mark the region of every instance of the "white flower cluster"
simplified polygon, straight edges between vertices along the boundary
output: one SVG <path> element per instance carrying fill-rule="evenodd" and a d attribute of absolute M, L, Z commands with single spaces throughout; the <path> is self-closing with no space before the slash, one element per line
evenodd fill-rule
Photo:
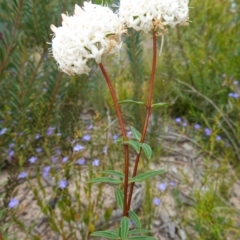
<path fill-rule="evenodd" d="M 121 0 L 119 10 L 119 15 L 121 22 L 125 23 L 128 27 L 133 28 L 137 31 L 143 30 L 144 32 L 148 32 L 154 28 L 159 30 L 163 30 L 165 25 L 168 25 L 174 28 L 176 24 L 185 24 L 188 19 L 188 0 Z"/>
<path fill-rule="evenodd" d="M 116 15 L 107 7 L 93 4 L 90 2 L 84 2 L 84 6 L 82 8 L 75 4 L 74 16 L 67 16 L 62 13 L 62 26 L 58 28 L 51 24 L 51 28 L 54 33 L 54 36 L 52 42 L 52 53 L 59 66 L 60 69 L 64 72 L 71 75 L 78 74 L 86 74 L 91 70 L 87 65 L 87 61 L 90 59 L 95 59 L 97 63 L 101 63 L 101 58 L 103 54 L 117 52 L 120 47 L 120 44 L 118 40 L 120 34 L 124 32 L 122 25 L 117 15 Z"/>

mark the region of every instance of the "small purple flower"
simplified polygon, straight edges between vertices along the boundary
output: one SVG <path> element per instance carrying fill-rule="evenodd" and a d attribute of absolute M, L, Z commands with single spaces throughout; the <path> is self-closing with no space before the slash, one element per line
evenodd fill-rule
<path fill-rule="evenodd" d="M 93 124 L 89 125 L 87 129 L 89 130 L 93 129 L 93 125 L 91 125 Z"/>
<path fill-rule="evenodd" d="M 66 163 L 67 162 L 69 158 L 66 156 L 62 158 L 62 163 Z"/>
<path fill-rule="evenodd" d="M 55 129 L 55 127 L 49 127 L 46 133 L 48 135 L 46 136 L 51 136 L 53 133 Z"/>
<path fill-rule="evenodd" d="M 30 164 L 31 163 L 35 163 L 37 159 L 37 157 L 33 156 L 30 158 L 29 159 Z"/>
<path fill-rule="evenodd" d="M 127 137 L 130 138 L 133 136 L 133 133 L 130 131 L 127 132 Z"/>
<path fill-rule="evenodd" d="M 73 151 L 76 152 L 83 151 L 81 150 L 85 149 L 85 147 L 79 144 L 77 144 L 73 147 Z"/>
<path fill-rule="evenodd" d="M 57 159 L 58 159 L 57 156 L 52 156 L 51 159 L 52 163 L 56 163 Z"/>
<path fill-rule="evenodd" d="M 36 152 L 39 153 L 43 152 L 42 151 L 42 148 L 40 147 L 38 148 L 36 148 Z"/>
<path fill-rule="evenodd" d="M 90 141 L 91 140 L 91 136 L 88 134 L 87 134 L 83 136 L 82 141 L 87 142 L 85 141 Z"/>
<path fill-rule="evenodd" d="M 161 200 L 159 198 L 155 197 L 153 200 L 154 205 L 158 206 L 159 204 L 160 206 Z"/>
<path fill-rule="evenodd" d="M 206 136 L 210 136 L 212 132 L 212 130 L 208 128 L 205 128 L 205 132 Z"/>
<path fill-rule="evenodd" d="M 15 153 L 14 150 L 10 150 L 12 151 L 9 151 L 8 156 L 9 157 L 11 158 L 14 154 Z"/>
<path fill-rule="evenodd" d="M 19 174 L 17 178 L 18 179 L 23 179 L 27 177 L 27 173 L 25 172 L 23 172 Z"/>
<path fill-rule="evenodd" d="M 113 140 L 119 139 L 117 138 L 120 137 L 116 134 L 115 133 L 112 137 Z"/>
<path fill-rule="evenodd" d="M 181 123 L 182 121 L 183 120 L 179 117 L 175 119 L 176 124 L 177 123 Z"/>
<path fill-rule="evenodd" d="M 221 136 L 217 135 L 216 138 L 217 141 L 220 141 L 222 139 Z"/>
<path fill-rule="evenodd" d="M 198 130 L 202 127 L 198 124 L 195 124 L 194 127 L 197 131 Z"/>
<path fill-rule="evenodd" d="M 8 204 L 9 209 L 10 208 L 14 208 L 19 204 L 19 200 L 15 198 L 12 198 Z"/>
<path fill-rule="evenodd" d="M 234 93 L 232 92 L 228 94 L 228 97 L 233 97 L 234 95 Z"/>
<path fill-rule="evenodd" d="M 167 186 L 167 184 L 165 183 L 161 183 L 158 185 L 158 189 L 163 192 L 164 191 L 166 190 Z"/>
<path fill-rule="evenodd" d="M 46 179 L 49 174 L 51 167 L 52 166 L 45 166 L 43 169 L 42 177 L 43 175 L 44 179 L 45 177 Z"/>
<path fill-rule="evenodd" d="M 10 143 L 9 146 L 10 149 L 14 147 L 16 145 L 14 143 Z"/>
<path fill-rule="evenodd" d="M 239 94 L 238 93 L 234 93 L 233 96 L 233 98 L 237 99 L 238 97 L 239 99 Z"/>
<path fill-rule="evenodd" d="M 103 149 L 103 153 L 106 154 L 107 154 L 107 148 L 108 150 L 107 146 L 104 146 Z"/>
<path fill-rule="evenodd" d="M 184 127 L 187 127 L 188 126 L 187 122 L 185 122 L 181 125 Z"/>
<path fill-rule="evenodd" d="M 100 160 L 98 159 L 94 159 L 92 163 L 92 166 L 99 166 L 100 164 Z"/>
<path fill-rule="evenodd" d="M 233 83 L 234 85 L 238 85 L 239 82 L 236 80 L 234 80 Z"/>
<path fill-rule="evenodd" d="M 56 152 L 57 155 L 60 155 L 61 153 L 61 151 L 58 147 L 55 152 Z"/>
<path fill-rule="evenodd" d="M 80 165 L 84 165 L 86 161 L 85 160 L 84 158 L 79 158 L 81 159 L 78 159 L 76 163 Z"/>
<path fill-rule="evenodd" d="M 35 136 L 35 138 L 37 141 L 40 137 L 40 134 L 38 132 Z"/>
<path fill-rule="evenodd" d="M 63 189 L 67 187 L 67 181 L 65 180 L 60 180 L 58 184 L 60 189 Z"/>
<path fill-rule="evenodd" d="M 172 181 L 170 181 L 169 184 L 172 188 L 173 187 L 175 186 L 175 183 Z"/>
<path fill-rule="evenodd" d="M 7 131 L 7 128 L 3 128 L 0 132 L 0 135 L 4 135 Z"/>
<path fill-rule="evenodd" d="M 230 146 L 231 145 L 227 142 L 226 141 L 225 145 L 228 149 Z"/>

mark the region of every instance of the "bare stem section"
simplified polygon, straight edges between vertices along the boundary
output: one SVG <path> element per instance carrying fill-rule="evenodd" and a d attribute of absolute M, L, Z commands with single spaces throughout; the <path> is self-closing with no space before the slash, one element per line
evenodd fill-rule
<path fill-rule="evenodd" d="M 99 63 L 99 66 L 106 81 L 111 94 L 111 95 L 114 105 L 117 115 L 118 119 L 122 134 L 123 139 L 126 138 L 126 132 L 120 109 L 116 96 L 116 94 L 113 87 L 109 77 L 102 63 Z M 126 144 L 124 144 L 124 153 L 125 157 L 124 172 L 125 175 L 124 180 L 124 203 L 123 216 L 128 216 L 128 202 L 127 204 L 128 196 L 128 187 L 129 167 L 129 152 L 128 145 Z"/>
<path fill-rule="evenodd" d="M 146 107 L 146 113 L 145 120 L 142 132 L 142 136 L 140 142 L 143 143 L 145 139 L 146 134 L 150 116 L 151 112 L 152 99 L 153 91 L 154 80 L 155 76 L 156 66 L 157 52 L 157 48 L 156 33 L 154 29 L 152 30 L 153 40 L 153 50 L 152 69 L 151 74 L 149 87 L 148 96 Z M 137 173 L 137 170 L 141 153 L 141 149 L 140 148 L 140 152 L 137 154 L 133 171 L 132 176 L 133 177 L 135 177 Z M 130 188 L 130 190 L 128 200 L 128 210 L 130 210 L 131 203 L 134 186 L 134 183 L 131 183 Z"/>

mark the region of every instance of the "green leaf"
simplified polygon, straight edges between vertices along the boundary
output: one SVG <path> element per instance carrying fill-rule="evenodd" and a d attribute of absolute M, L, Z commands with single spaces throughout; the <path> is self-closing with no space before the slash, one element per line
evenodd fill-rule
<path fill-rule="evenodd" d="M 143 105 L 146 103 L 138 101 L 130 100 L 121 100 L 123 101 L 118 101 L 119 104 L 126 103 L 136 104 Z"/>
<path fill-rule="evenodd" d="M 118 232 L 118 231 L 113 230 L 110 230 L 106 231 L 98 231 L 94 232 L 91 234 L 89 235 L 96 237 L 104 237 L 110 239 L 119 239 Z"/>
<path fill-rule="evenodd" d="M 122 191 L 118 188 L 116 188 L 116 192 L 115 192 L 117 203 L 120 209 L 123 209 L 123 197 L 124 199 Z"/>
<path fill-rule="evenodd" d="M 105 174 L 113 175 L 120 178 L 124 178 L 124 174 L 120 172 L 113 170 L 102 170 L 104 171 L 100 171 L 100 173 Z"/>
<path fill-rule="evenodd" d="M 104 183 L 117 184 L 122 183 L 122 180 L 117 179 L 108 177 L 102 177 L 98 178 L 94 178 L 89 180 L 88 183 L 95 183 L 99 182 Z"/>
<path fill-rule="evenodd" d="M 128 182 L 139 182 L 151 177 L 165 173 L 167 171 L 164 169 L 160 169 L 162 170 L 153 171 L 145 173 L 140 174 L 129 180 L 131 181 Z"/>
<path fill-rule="evenodd" d="M 143 234 L 151 232 L 150 230 L 144 229 L 133 229 L 135 230 L 130 230 L 129 232 L 130 236 L 132 234 L 136 235 L 134 234 Z"/>
<path fill-rule="evenodd" d="M 145 236 L 135 236 L 133 237 L 128 237 L 128 239 L 135 240 L 157 240 L 153 237 Z"/>
<path fill-rule="evenodd" d="M 139 230 L 140 228 L 141 230 L 141 223 L 136 213 L 132 211 L 130 211 L 128 212 L 130 217 L 134 222 Z"/>
<path fill-rule="evenodd" d="M 129 230 L 129 224 L 130 222 L 128 218 L 127 217 L 123 217 L 121 220 L 120 227 L 120 236 L 122 240 L 126 240 L 127 238 L 127 237 Z"/>
<path fill-rule="evenodd" d="M 166 106 L 171 104 L 169 103 L 155 103 L 157 104 L 152 104 L 151 107 L 153 108 Z"/>
<path fill-rule="evenodd" d="M 131 140 L 127 140 L 129 141 L 125 141 L 122 143 L 127 143 L 133 147 L 136 151 L 138 154 L 140 151 L 140 143 L 137 141 Z"/>
<path fill-rule="evenodd" d="M 140 141 L 142 136 L 140 132 L 133 127 L 131 125 L 131 130 L 135 139 L 138 139 L 136 140 Z"/>
<path fill-rule="evenodd" d="M 148 159 L 150 159 L 152 155 L 152 151 L 151 147 L 147 144 L 145 143 L 141 143 L 141 147 L 142 147 L 145 154 Z"/>

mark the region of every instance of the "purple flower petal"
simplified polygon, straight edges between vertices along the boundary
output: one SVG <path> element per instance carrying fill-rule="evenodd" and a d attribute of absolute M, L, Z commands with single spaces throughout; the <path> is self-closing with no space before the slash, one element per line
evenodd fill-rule
<path fill-rule="evenodd" d="M 197 131 L 198 130 L 202 127 L 198 124 L 195 124 L 194 127 Z"/>
<path fill-rule="evenodd" d="M 42 151 L 42 148 L 40 147 L 38 148 L 36 148 L 36 152 L 39 153 L 43 152 Z"/>
<path fill-rule="evenodd" d="M 154 205 L 158 206 L 159 204 L 160 206 L 161 200 L 159 198 L 155 197 L 153 200 Z"/>
<path fill-rule="evenodd" d="M 176 124 L 177 123 L 181 123 L 182 121 L 183 120 L 179 117 L 175 119 Z"/>
<path fill-rule="evenodd" d="M 77 144 L 73 147 L 73 151 L 76 152 L 83 151 L 81 150 L 85 149 L 85 147 L 79 144 Z"/>
<path fill-rule="evenodd" d="M 62 189 L 66 188 L 67 186 L 67 181 L 65 180 L 60 180 L 58 186 L 59 184 L 59 188 Z"/>
<path fill-rule="evenodd" d="M 3 128 L 0 132 L 0 135 L 4 135 L 7 131 L 7 128 Z"/>
<path fill-rule="evenodd" d="M 220 141 L 222 139 L 221 136 L 217 135 L 216 138 L 217 141 Z"/>
<path fill-rule="evenodd" d="M 19 202 L 19 200 L 15 198 L 12 198 L 8 204 L 8 207 L 11 208 L 16 208 L 14 207 L 18 206 Z"/>
<path fill-rule="evenodd" d="M 88 134 L 87 134 L 83 136 L 82 141 L 86 141 L 84 142 L 89 141 L 91 140 L 91 136 Z"/>
<path fill-rule="evenodd" d="M 205 132 L 206 136 L 210 136 L 212 132 L 212 130 L 208 128 L 205 128 Z"/>
<path fill-rule="evenodd" d="M 27 177 L 27 173 L 25 172 L 23 172 L 19 174 L 17 178 L 19 179 L 23 179 Z"/>
<path fill-rule="evenodd" d="M 51 166 L 45 166 L 43 170 L 42 176 L 45 178 L 47 178 L 47 176 L 48 176 L 51 169 Z"/>
<path fill-rule="evenodd" d="M 92 163 L 92 166 L 99 166 L 100 164 L 100 160 L 98 159 L 94 159 Z"/>
<path fill-rule="evenodd" d="M 84 158 L 79 158 L 81 159 L 78 159 L 76 163 L 80 165 L 84 165 L 86 161 L 85 160 Z"/>
<path fill-rule="evenodd" d="M 67 162 L 69 158 L 66 156 L 62 158 L 62 163 L 66 163 Z"/>
<path fill-rule="evenodd" d="M 33 156 L 31 158 L 30 157 L 28 161 L 31 163 L 35 163 L 37 159 L 37 157 Z"/>
<path fill-rule="evenodd" d="M 163 192 L 164 191 L 167 189 L 167 184 L 165 183 L 161 183 L 158 185 L 158 189 Z"/>

